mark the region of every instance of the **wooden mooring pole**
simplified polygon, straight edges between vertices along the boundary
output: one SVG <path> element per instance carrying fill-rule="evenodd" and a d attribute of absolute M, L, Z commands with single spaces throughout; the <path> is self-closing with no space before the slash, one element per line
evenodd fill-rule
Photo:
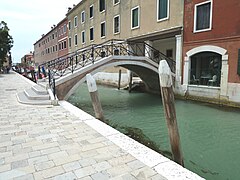
<path fill-rule="evenodd" d="M 183 166 L 184 166 L 184 164 L 181 149 L 179 133 L 177 123 L 175 106 L 174 97 L 173 87 L 172 76 L 170 68 L 166 60 L 162 60 L 161 62 L 160 60 L 159 71 L 160 86 L 161 92 L 163 105 L 166 119 L 167 123 L 169 136 L 171 145 L 171 148 L 173 156 L 173 160 L 179 164 Z"/>
<path fill-rule="evenodd" d="M 120 68 L 119 73 L 118 86 L 118 90 L 120 90 L 121 86 L 121 70 Z"/>
<path fill-rule="evenodd" d="M 102 108 L 98 95 L 97 87 L 95 79 L 93 78 L 91 74 L 87 74 L 86 77 L 87 82 L 88 90 L 89 91 L 92 102 L 93 108 L 95 113 L 95 117 L 100 120 L 103 121 L 104 121 L 104 117 Z"/>

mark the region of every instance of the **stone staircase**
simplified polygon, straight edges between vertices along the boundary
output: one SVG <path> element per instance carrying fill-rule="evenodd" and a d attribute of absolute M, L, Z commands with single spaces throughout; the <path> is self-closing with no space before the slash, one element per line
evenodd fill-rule
<path fill-rule="evenodd" d="M 47 91 L 43 84 L 36 84 L 29 89 L 25 89 L 24 91 L 17 94 L 17 98 L 19 102 L 23 104 L 34 105 L 55 105 L 57 104 L 56 100 L 53 99 L 49 93 L 48 89 Z"/>

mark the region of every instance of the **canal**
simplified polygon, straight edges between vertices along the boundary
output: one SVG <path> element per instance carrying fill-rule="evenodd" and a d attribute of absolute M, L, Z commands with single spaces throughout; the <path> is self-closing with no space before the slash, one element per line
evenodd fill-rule
<path fill-rule="evenodd" d="M 176 105 L 177 117 L 184 159 L 185 167 L 190 170 L 209 180 L 237 180 L 240 176 L 240 125 L 240 110 L 236 109 L 219 107 L 190 101 L 176 100 Z M 109 120 L 109 124 L 120 131 L 129 135 L 136 139 L 140 139 L 143 143 L 148 144 L 151 148 L 159 150 L 166 156 L 169 156 L 170 147 L 167 130 L 161 99 L 160 96 L 143 93 L 134 92 L 130 93 L 127 91 L 102 86 L 98 86 L 99 94 L 104 112 L 105 117 Z M 93 110 L 86 84 L 82 84 L 68 100 L 72 104 L 93 115 Z M 132 135 L 134 131 L 136 134 Z"/>

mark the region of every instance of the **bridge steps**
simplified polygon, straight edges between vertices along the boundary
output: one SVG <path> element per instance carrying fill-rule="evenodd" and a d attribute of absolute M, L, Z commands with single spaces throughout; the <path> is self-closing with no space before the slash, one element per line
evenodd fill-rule
<path fill-rule="evenodd" d="M 17 94 L 17 98 L 19 102 L 23 104 L 34 105 L 51 105 L 52 103 L 50 96 L 47 90 L 42 87 L 38 85 L 34 85 L 36 86 L 33 86 L 29 89 L 25 89 L 24 91 Z"/>

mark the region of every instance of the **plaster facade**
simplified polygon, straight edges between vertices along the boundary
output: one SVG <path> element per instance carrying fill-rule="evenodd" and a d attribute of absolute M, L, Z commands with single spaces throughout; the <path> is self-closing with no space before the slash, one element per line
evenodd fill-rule
<path fill-rule="evenodd" d="M 182 89 L 178 92 L 187 95 L 200 97 L 217 99 L 224 102 L 235 102 L 239 103 L 240 94 L 236 93 L 240 83 L 240 77 L 237 73 L 238 59 L 238 50 L 240 47 L 240 25 L 238 15 L 238 10 L 240 7 L 240 2 L 237 0 L 226 1 L 222 0 L 198 0 L 188 1 L 186 0 L 184 8 L 184 30 L 183 53 L 182 71 L 181 73 Z M 210 52 L 215 53 L 221 56 L 221 77 L 220 86 L 218 87 L 195 85 L 190 84 L 191 75 L 190 74 L 192 57 L 200 53 L 207 53 Z M 195 32 L 196 20 L 196 7 L 197 7 L 205 3 L 211 3 L 210 29 L 197 32 Z M 224 8 L 224 14 L 221 12 Z"/>

